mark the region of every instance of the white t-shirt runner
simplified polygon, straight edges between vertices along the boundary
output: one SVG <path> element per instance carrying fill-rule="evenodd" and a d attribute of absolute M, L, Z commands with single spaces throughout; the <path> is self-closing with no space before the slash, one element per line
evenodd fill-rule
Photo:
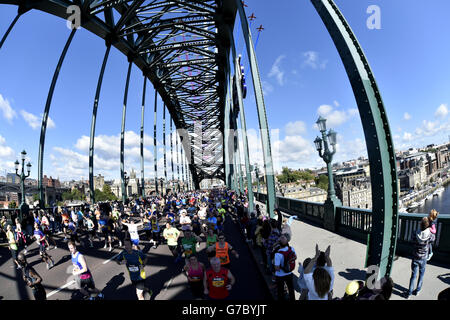
<path fill-rule="evenodd" d="M 138 228 L 139 224 L 134 224 L 122 223 L 125 224 L 127 226 L 129 234 L 130 234 L 130 238 L 134 240 L 139 240 Z"/>

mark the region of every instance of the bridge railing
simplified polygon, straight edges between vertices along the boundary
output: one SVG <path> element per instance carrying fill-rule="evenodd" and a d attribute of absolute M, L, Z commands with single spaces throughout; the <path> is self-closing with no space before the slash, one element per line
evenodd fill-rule
<path fill-rule="evenodd" d="M 367 244 L 367 236 L 370 234 L 372 226 L 372 210 L 344 207 L 336 207 L 336 233 L 348 238 Z M 399 220 L 397 230 L 397 242 L 396 253 L 403 256 L 410 256 L 413 250 L 414 239 L 416 231 L 420 229 L 420 221 L 427 214 L 403 213 L 399 213 Z M 277 197 L 278 208 L 282 211 L 292 215 L 297 215 L 299 218 L 316 223 L 323 227 L 323 219 L 324 207 L 323 203 L 306 202 L 301 200 L 281 197 Z M 433 260 L 450 263 L 450 214 L 440 214 L 438 217 L 436 239 L 433 248 Z M 255 193 L 256 199 L 261 202 L 265 203 L 266 195 Z"/>

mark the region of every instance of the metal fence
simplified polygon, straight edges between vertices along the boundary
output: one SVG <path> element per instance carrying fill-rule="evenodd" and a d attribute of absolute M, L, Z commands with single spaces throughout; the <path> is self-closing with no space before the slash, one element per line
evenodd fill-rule
<path fill-rule="evenodd" d="M 367 236 L 370 234 L 372 225 L 372 210 L 344 207 L 336 207 L 336 233 L 348 238 L 367 244 Z M 404 256 L 408 256 L 412 253 L 415 234 L 420 227 L 420 221 L 427 214 L 403 213 L 398 213 L 399 218 L 397 232 L 397 244 L 396 253 Z M 278 208 L 282 211 L 292 215 L 296 215 L 300 218 L 323 226 L 323 222 L 324 204 L 304 201 L 290 198 L 277 197 Z M 433 248 L 433 260 L 450 263 L 450 214 L 442 214 L 438 216 L 436 239 Z M 265 203 L 266 195 L 255 193 L 255 196 L 258 201 Z"/>

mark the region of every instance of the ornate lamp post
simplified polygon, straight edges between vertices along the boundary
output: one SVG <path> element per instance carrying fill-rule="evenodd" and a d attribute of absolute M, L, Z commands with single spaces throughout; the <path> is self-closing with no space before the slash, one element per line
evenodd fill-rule
<path fill-rule="evenodd" d="M 336 143 L 336 132 L 330 129 L 327 135 L 326 132 L 326 119 L 320 116 L 316 123 L 317 124 L 322 135 L 322 138 L 318 137 L 314 140 L 315 145 L 320 157 L 323 159 L 327 166 L 328 178 L 328 182 L 329 182 L 327 198 L 325 202 L 324 221 L 324 226 L 328 229 L 333 231 L 335 230 L 335 226 L 336 206 L 342 206 L 341 202 L 336 196 L 334 186 L 332 168 L 331 163 L 334 155 L 336 151 L 335 147 Z M 329 147 L 329 143 L 332 146 L 332 152 Z"/>
<path fill-rule="evenodd" d="M 130 177 L 127 176 L 127 172 L 124 172 L 124 193 L 122 195 L 122 200 L 124 205 L 125 203 L 125 202 L 127 198 L 128 189 L 128 185 Z"/>
<path fill-rule="evenodd" d="M 163 187 L 164 179 L 162 178 L 160 178 L 161 192 L 161 196 L 165 195 L 164 194 L 164 190 Z"/>
<path fill-rule="evenodd" d="M 19 207 L 20 211 L 19 216 L 19 221 L 22 222 L 23 216 L 28 215 L 29 209 L 28 205 L 26 204 L 25 197 L 25 189 L 24 182 L 26 178 L 30 176 L 31 167 L 31 163 L 29 161 L 27 165 L 26 164 L 27 170 L 27 175 L 25 175 L 24 171 L 26 154 L 27 154 L 25 150 L 24 149 L 21 153 L 22 166 L 21 170 L 21 174 L 18 174 L 19 166 L 19 162 L 17 159 L 15 162 L 15 169 L 16 175 L 20 178 L 21 182 L 21 203 Z"/>
<path fill-rule="evenodd" d="M 255 167 L 254 171 L 255 169 L 255 174 L 257 182 L 257 193 L 260 193 L 259 178 L 259 172 L 257 164 L 255 164 L 254 169 Z"/>

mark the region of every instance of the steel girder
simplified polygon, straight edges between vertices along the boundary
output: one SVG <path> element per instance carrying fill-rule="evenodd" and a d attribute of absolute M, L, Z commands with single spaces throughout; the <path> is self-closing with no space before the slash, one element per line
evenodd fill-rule
<path fill-rule="evenodd" d="M 192 135 L 194 121 L 201 121 L 202 127 L 223 132 L 223 114 L 225 99 L 224 85 L 227 80 L 223 70 L 228 61 L 226 59 L 230 43 L 226 29 L 233 26 L 236 14 L 236 3 L 231 0 L 192 0 L 188 1 L 142 0 L 109 0 L 105 1 L 91 0 L 43 0 L 39 1 L 25 0 L 0 0 L 0 4 L 18 5 L 18 17 L 29 10 L 36 9 L 66 19 L 72 14 L 67 12 L 68 6 L 77 5 L 81 8 L 81 26 L 105 40 L 107 46 L 113 46 L 125 55 L 132 63 L 136 65 L 151 82 L 167 107 L 177 129 L 185 129 Z M 203 166 L 191 161 L 192 154 L 201 153 L 183 144 L 194 184 L 199 185 L 199 176 L 209 176 L 220 171 L 223 161 L 219 161 L 213 166 Z M 213 144 L 216 151 L 221 152 L 222 144 Z M 206 149 L 211 149 L 211 144 L 203 143 L 202 152 Z M 43 142 L 39 164 L 42 168 Z M 41 131 L 44 138 L 46 129 L 44 124 Z M 188 93 L 189 97 L 182 97 L 183 92 Z M 184 111 L 197 106 L 197 110 Z"/>
<path fill-rule="evenodd" d="M 391 273 L 396 244 L 398 219 L 398 206 L 397 177 L 394 147 L 387 117 L 381 95 L 370 67 L 361 47 L 347 22 L 338 8 L 332 0 L 311 0 L 329 32 L 339 53 L 351 83 L 357 103 L 365 136 L 370 166 L 373 208 L 372 213 L 372 228 L 368 245 L 367 265 L 375 265 L 379 267 L 378 278 Z"/>

